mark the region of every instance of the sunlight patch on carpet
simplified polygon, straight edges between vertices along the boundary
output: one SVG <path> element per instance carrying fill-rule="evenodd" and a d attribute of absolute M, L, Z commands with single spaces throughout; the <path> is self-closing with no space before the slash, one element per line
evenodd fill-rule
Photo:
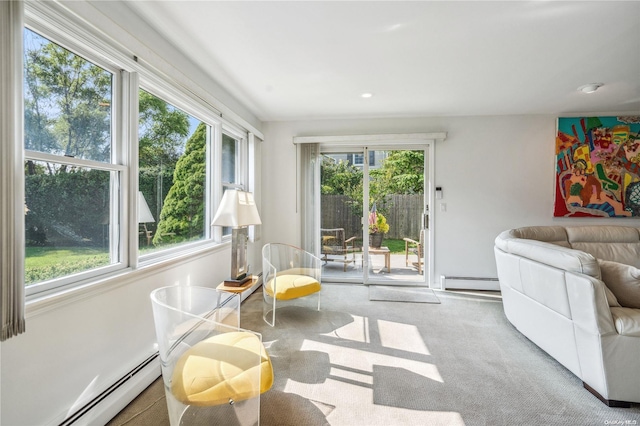
<path fill-rule="evenodd" d="M 325 333 L 321 335 L 365 343 L 370 343 L 369 329 L 368 318 L 351 314 L 353 321 L 329 333 Z"/>
<path fill-rule="evenodd" d="M 377 320 L 381 344 L 384 347 L 401 350 L 414 353 L 426 355 L 430 355 L 425 343 L 417 327 L 411 324 L 403 324 L 396 322 L 381 320 Z"/>

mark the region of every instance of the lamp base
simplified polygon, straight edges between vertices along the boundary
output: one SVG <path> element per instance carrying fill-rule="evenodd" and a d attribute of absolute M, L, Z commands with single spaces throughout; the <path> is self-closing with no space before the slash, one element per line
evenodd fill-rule
<path fill-rule="evenodd" d="M 230 278 L 225 280 L 224 283 L 225 286 L 234 287 L 239 287 L 246 283 L 247 282 L 252 279 L 252 275 L 246 275 L 246 276 L 240 279 L 232 279 Z"/>

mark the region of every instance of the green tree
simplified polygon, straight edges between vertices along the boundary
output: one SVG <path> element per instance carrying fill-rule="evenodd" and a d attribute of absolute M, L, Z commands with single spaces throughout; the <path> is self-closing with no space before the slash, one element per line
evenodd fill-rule
<path fill-rule="evenodd" d="M 362 186 L 363 172 L 358 167 L 354 166 L 343 160 L 336 161 L 333 157 L 324 156 L 321 166 L 321 193 L 333 195 L 353 195 L 358 193 L 362 194 Z"/>
<path fill-rule="evenodd" d="M 111 102 L 112 74 L 65 49 L 37 35 L 29 30 L 25 30 L 25 76 L 25 148 L 73 157 L 109 162 L 111 153 Z"/>
<path fill-rule="evenodd" d="M 187 142 L 185 147 L 185 151 L 176 164 L 174 175 L 174 183 L 165 199 L 157 229 L 153 241 L 154 245 L 166 242 L 179 242 L 202 236 L 204 229 L 204 201 L 206 170 L 205 162 L 206 146 L 206 125 L 201 123 Z"/>
<path fill-rule="evenodd" d="M 184 139 L 188 136 L 189 128 L 188 114 L 172 106 L 163 100 L 143 90 L 139 90 L 139 161 L 140 167 L 154 167 L 160 164 L 175 164 L 182 153 L 181 149 Z"/>
<path fill-rule="evenodd" d="M 371 174 L 370 193 L 372 198 L 382 199 L 389 194 L 420 194 L 424 193 L 424 155 L 423 151 L 402 150 L 392 151 L 387 158 L 383 161 L 382 166 L 378 169 L 371 170 Z"/>
<path fill-rule="evenodd" d="M 24 33 L 24 108 L 25 134 L 24 145 L 26 149 L 58 155 L 109 162 L 111 155 L 111 108 L 112 74 L 25 28 Z M 25 203 L 28 209 L 25 217 L 27 245 L 65 244 L 70 245 L 102 245 L 104 241 L 105 208 L 108 213 L 110 176 L 108 172 L 86 169 L 50 162 L 37 162 L 29 160 L 25 166 Z"/>
<path fill-rule="evenodd" d="M 386 196 L 393 194 L 422 194 L 424 190 L 424 155 L 423 151 L 403 150 L 392 151 L 383 161 L 380 168 L 370 170 L 370 183 L 369 187 L 370 207 L 375 202 L 381 211 L 385 212 Z M 360 214 L 362 208 L 363 174 L 361 169 L 342 160 L 338 161 L 330 157 L 324 157 L 321 167 L 321 188 L 322 194 L 348 195 L 352 200 L 351 204 L 355 214 Z"/>
<path fill-rule="evenodd" d="M 336 161 L 333 157 L 324 156 L 321 165 L 321 194 L 326 195 L 344 195 L 350 198 L 345 202 L 355 215 L 360 215 L 362 211 L 363 177 L 363 171 L 359 168 L 343 160 Z"/>
<path fill-rule="evenodd" d="M 139 188 L 145 196 L 147 203 L 157 220 L 160 215 L 167 195 L 174 182 L 173 180 L 176 164 L 182 153 L 182 148 L 189 131 L 189 118 L 186 113 L 174 107 L 163 100 L 143 90 L 139 90 Z"/>

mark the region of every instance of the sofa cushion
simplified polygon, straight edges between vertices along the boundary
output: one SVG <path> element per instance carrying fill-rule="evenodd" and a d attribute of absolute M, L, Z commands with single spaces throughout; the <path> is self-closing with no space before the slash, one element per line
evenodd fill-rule
<path fill-rule="evenodd" d="M 571 248 L 584 251 L 599 259 L 618 262 L 637 267 L 640 267 L 640 234 L 638 228 L 619 226 L 580 226 L 576 227 L 567 227 L 566 230 Z"/>
<path fill-rule="evenodd" d="M 612 308 L 611 311 L 614 322 L 617 332 L 621 335 L 637 337 L 640 337 L 640 310 L 636 309 L 621 307 L 616 308 Z"/>
<path fill-rule="evenodd" d="M 619 307 L 621 306 L 613 292 L 605 285 L 604 284 L 605 293 L 609 308 L 610 307 Z"/>
<path fill-rule="evenodd" d="M 560 226 L 534 226 L 530 227 L 524 227 L 515 229 L 508 231 L 510 238 L 518 238 L 534 240 L 546 242 L 566 247 L 570 247 L 568 240 L 567 233 L 564 227 Z"/>
<path fill-rule="evenodd" d="M 321 284 L 314 278 L 307 275 L 302 275 L 291 273 L 278 273 L 275 279 L 275 283 L 276 291 L 274 296 L 274 279 L 269 280 L 266 284 L 264 288 L 266 292 L 270 297 L 274 297 L 278 300 L 289 300 L 309 295 L 317 292 L 321 290 Z"/>
<path fill-rule="evenodd" d="M 600 267 L 602 276 L 602 280 L 615 296 L 622 307 L 632 308 L 636 308 L 640 309 L 640 270 L 632 266 L 626 265 L 621 263 L 604 260 L 598 260 Z"/>
<path fill-rule="evenodd" d="M 588 253 L 546 242 L 522 239 L 507 239 L 502 242 L 503 251 L 552 266 L 556 268 L 571 272 L 582 273 L 600 279 L 600 268 L 595 257 Z"/>

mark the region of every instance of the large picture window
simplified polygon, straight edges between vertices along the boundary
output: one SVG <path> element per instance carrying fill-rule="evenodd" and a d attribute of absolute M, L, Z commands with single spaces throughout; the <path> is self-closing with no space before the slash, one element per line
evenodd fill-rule
<path fill-rule="evenodd" d="M 30 30 L 24 29 L 24 63 L 25 233 L 25 285 L 35 287 L 53 279 L 81 273 L 121 262 L 117 208 L 120 197 L 119 185 L 123 168 L 114 164 L 112 139 L 114 76 L 112 72 L 77 55 Z"/>
<path fill-rule="evenodd" d="M 26 296 L 43 295 L 80 284 L 90 284 L 113 273 L 144 264 L 161 263 L 178 254 L 219 244 L 218 234 L 211 233 L 209 223 L 224 189 L 245 187 L 248 175 L 246 131 L 225 119 L 209 105 L 140 64 L 127 63 L 126 55 L 108 58 L 97 39 L 89 45 L 68 36 L 45 19 L 28 19 L 23 35 L 24 157 L 24 201 L 21 193 L 18 202 L 24 205 L 24 264 Z"/>

